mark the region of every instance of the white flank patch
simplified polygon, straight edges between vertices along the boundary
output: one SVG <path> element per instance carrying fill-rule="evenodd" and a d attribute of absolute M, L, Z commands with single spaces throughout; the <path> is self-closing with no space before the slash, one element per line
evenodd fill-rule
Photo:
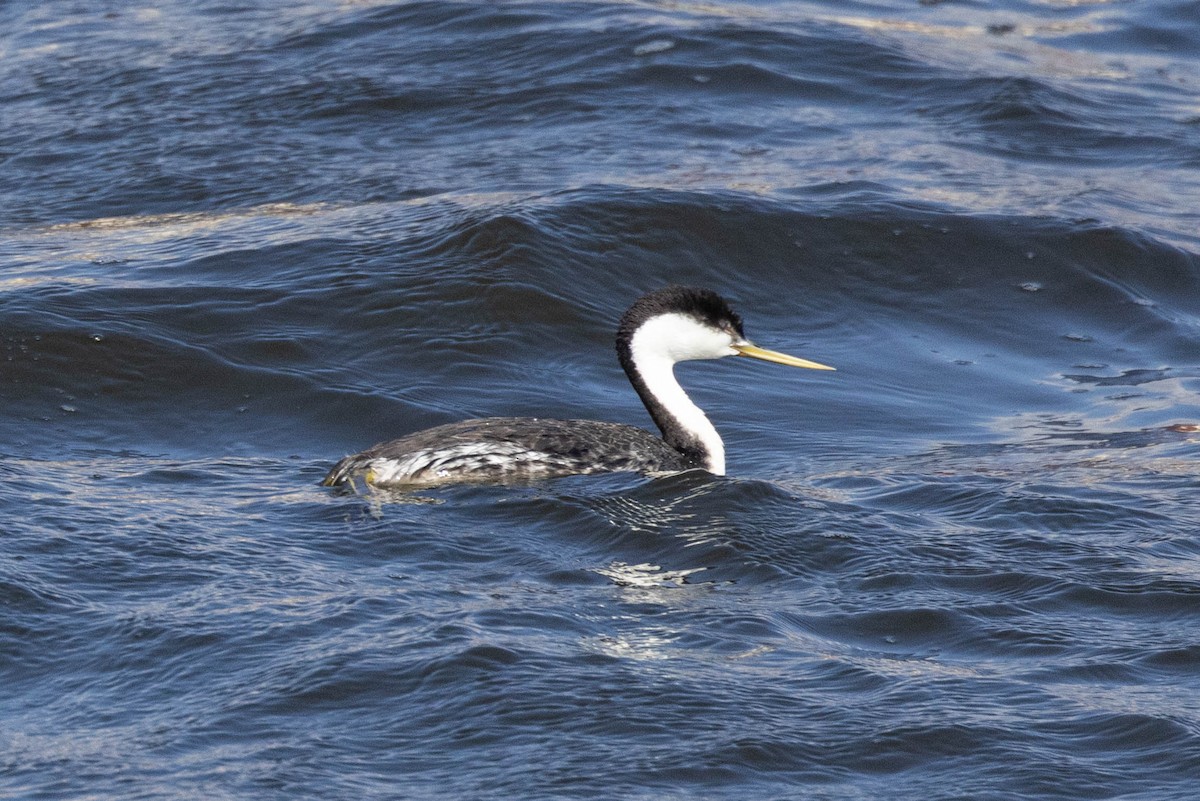
<path fill-rule="evenodd" d="M 515 443 L 495 442 L 479 442 L 413 452 L 398 459 L 379 458 L 372 461 L 371 468 L 375 475 L 373 483 L 378 485 L 410 483 L 415 477 L 425 471 L 430 471 L 439 479 L 450 478 L 456 475 L 469 475 L 471 470 L 487 466 L 527 464 L 548 460 L 549 456 L 543 452 L 530 450 Z"/>

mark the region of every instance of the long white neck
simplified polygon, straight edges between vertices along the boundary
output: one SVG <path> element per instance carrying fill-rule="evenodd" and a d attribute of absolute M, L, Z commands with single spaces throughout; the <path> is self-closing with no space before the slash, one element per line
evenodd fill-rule
<path fill-rule="evenodd" d="M 629 361 L 630 378 L 667 443 L 682 451 L 700 451 L 703 467 L 711 473 L 725 475 L 725 449 L 720 435 L 702 410 L 692 402 L 675 377 L 673 369 L 677 361 L 698 358 L 712 358 L 725 353 L 715 354 L 710 343 L 701 351 L 685 343 L 695 336 L 672 336 L 672 328 L 694 328 L 695 323 L 689 320 L 680 321 L 677 315 L 666 315 L 653 319 L 638 329 L 630 342 Z"/>

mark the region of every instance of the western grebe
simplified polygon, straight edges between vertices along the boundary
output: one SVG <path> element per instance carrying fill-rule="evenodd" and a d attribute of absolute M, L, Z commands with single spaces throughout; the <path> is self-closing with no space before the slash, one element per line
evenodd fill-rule
<path fill-rule="evenodd" d="M 670 286 L 640 297 L 620 320 L 615 346 L 620 363 L 662 435 L 661 439 L 638 427 L 602 421 L 528 418 L 485 418 L 445 424 L 380 444 L 339 461 L 321 483 L 326 486 L 340 485 L 358 476 L 377 488 L 475 481 L 491 481 L 619 471 L 672 472 L 700 468 L 721 476 L 726 471 L 723 441 L 705 414 L 692 402 L 674 377 L 673 365 L 680 361 L 740 355 L 797 367 L 832 371 L 832 367 L 754 346 L 744 336 L 741 319 L 719 295 L 707 289 Z"/>

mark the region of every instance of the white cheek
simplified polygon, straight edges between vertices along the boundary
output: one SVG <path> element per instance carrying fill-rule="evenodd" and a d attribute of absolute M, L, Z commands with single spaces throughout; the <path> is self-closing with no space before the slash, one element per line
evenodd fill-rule
<path fill-rule="evenodd" d="M 665 314 L 647 321 L 637 333 L 635 345 L 654 351 L 673 362 L 700 359 L 713 359 L 736 354 L 732 347 L 733 338 L 727 333 L 699 324 L 690 317 L 679 314 Z"/>

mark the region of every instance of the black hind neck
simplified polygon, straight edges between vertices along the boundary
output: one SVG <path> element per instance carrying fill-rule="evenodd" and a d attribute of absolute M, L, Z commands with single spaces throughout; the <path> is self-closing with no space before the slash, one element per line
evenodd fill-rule
<path fill-rule="evenodd" d="M 690 466 L 703 467 L 710 463 L 711 456 L 708 449 L 700 438 L 680 422 L 678 418 L 652 393 L 636 364 L 629 341 L 625 339 L 618 339 L 618 358 L 629 380 L 661 434 L 665 443 L 681 454 Z"/>

